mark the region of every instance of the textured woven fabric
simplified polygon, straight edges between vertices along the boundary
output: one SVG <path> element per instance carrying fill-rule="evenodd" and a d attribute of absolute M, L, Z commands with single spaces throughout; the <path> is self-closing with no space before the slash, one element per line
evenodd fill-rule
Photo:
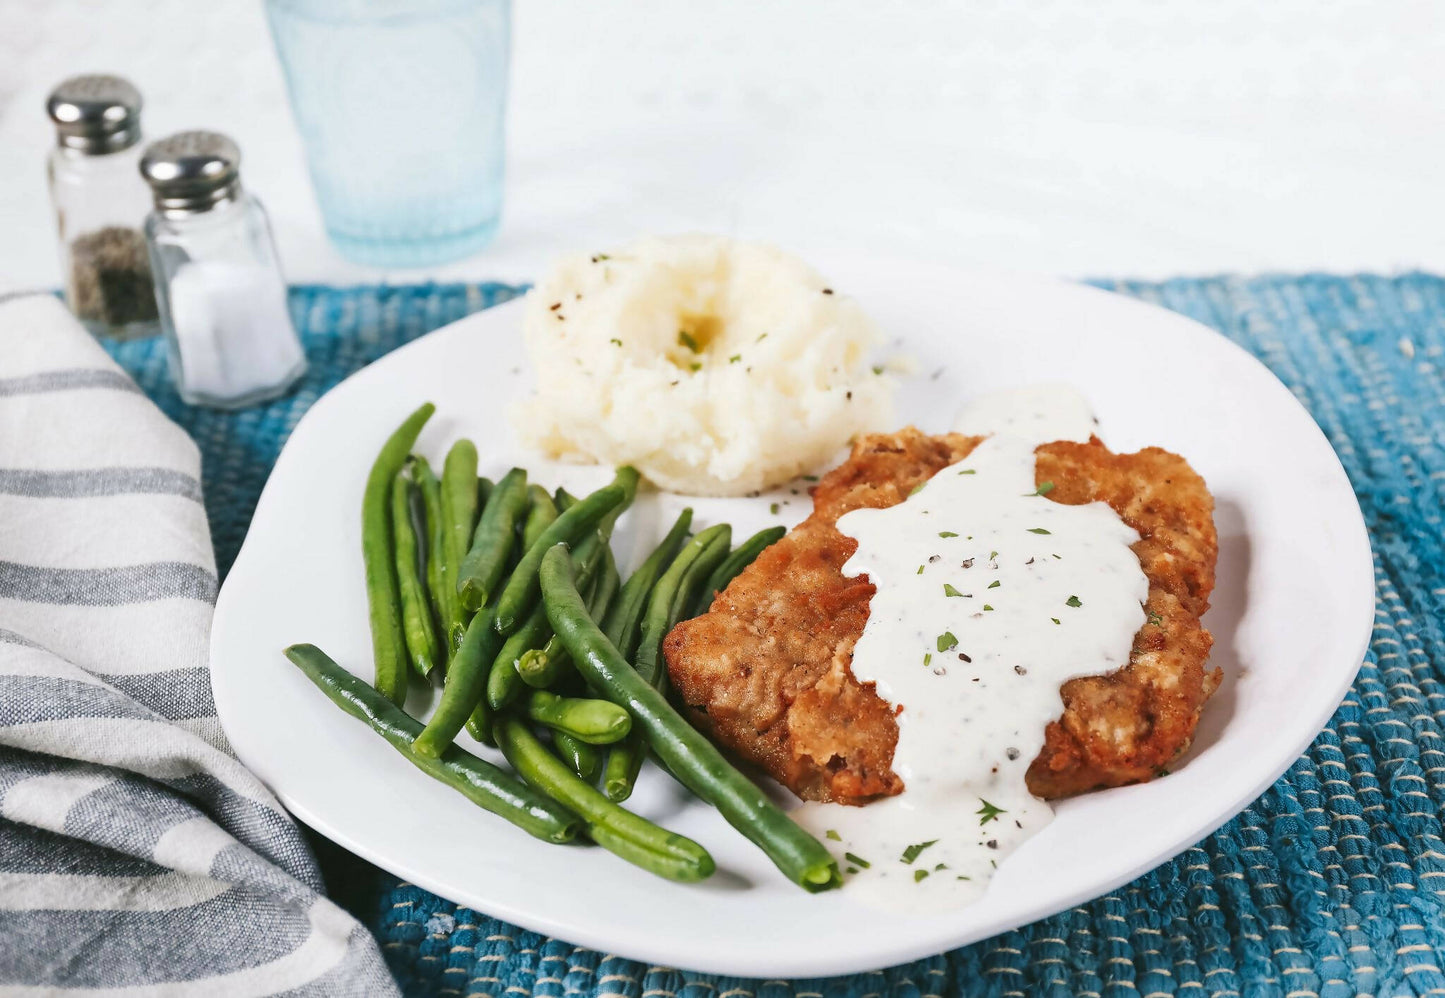
<path fill-rule="evenodd" d="M 204 992 L 240 996 L 302 990 L 356 998 L 385 998 L 396 994 L 374 936 L 322 893 L 323 879 L 301 833 L 260 781 L 229 753 L 213 701 L 207 664 L 217 579 L 198 474 L 202 457 L 192 439 L 159 412 L 55 297 L 44 293 L 0 303 L 0 993 L 48 996 Z"/>
<path fill-rule="evenodd" d="M 1374 544 L 1378 603 L 1374 640 L 1357 682 L 1325 731 L 1279 782 L 1224 828 L 1162 867 L 1104 898 L 953 953 L 872 974 L 816 981 L 736 980 L 645 966 L 528 933 L 405 884 L 326 843 L 316 843 L 332 894 L 373 929 L 402 988 L 408 995 L 624 995 L 633 998 L 764 998 L 902 995 L 1268 996 L 1445 995 L 1445 850 L 1441 825 L 1445 786 L 1445 528 L 1445 278 L 1409 276 L 1215 278 L 1102 285 L 1180 311 L 1213 326 L 1260 357 L 1311 410 L 1341 457 L 1363 506 Z M 169 414 L 193 433 L 203 451 L 203 484 L 222 573 L 233 560 L 267 473 L 290 428 L 319 393 L 356 368 L 419 334 L 514 294 L 507 287 L 296 289 L 291 303 L 313 365 L 303 388 L 287 400 L 237 416 L 185 408 L 169 387 L 156 343 L 127 344 L 114 352 Z"/>

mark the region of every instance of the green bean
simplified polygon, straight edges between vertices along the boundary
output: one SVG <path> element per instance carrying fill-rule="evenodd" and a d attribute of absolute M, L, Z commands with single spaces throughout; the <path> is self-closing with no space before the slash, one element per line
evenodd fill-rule
<path fill-rule="evenodd" d="M 442 474 L 443 506 L 448 515 L 448 555 L 454 563 L 459 564 L 468 551 L 478 515 L 477 494 L 477 450 L 473 442 L 463 437 L 455 441 L 445 457 Z"/>
<path fill-rule="evenodd" d="M 555 635 L 551 633 L 549 627 L 547 641 L 539 647 L 534 647 L 517 659 L 516 672 L 523 683 L 532 688 L 542 690 L 551 688 L 557 681 L 560 675 L 570 668 L 570 662 Z M 590 607 L 593 596 L 600 583 L 600 579 L 584 577 L 579 568 L 579 584 Z M 577 557 L 574 553 L 574 566 L 578 563 Z"/>
<path fill-rule="evenodd" d="M 541 647 L 529 650 L 516 661 L 516 672 L 526 685 L 535 689 L 549 690 L 563 686 L 580 690 L 585 688 L 566 651 L 554 634 Z M 615 596 L 620 580 L 610 546 L 604 544 L 601 549 L 603 560 L 601 575 L 594 577 L 590 566 L 585 570 L 580 566 L 578 555 L 574 553 L 574 565 L 578 566 L 578 584 L 583 588 L 589 612 L 595 620 L 602 620 Z M 599 534 L 610 530 L 612 524 L 605 519 L 599 526 Z"/>
<path fill-rule="evenodd" d="M 535 689 L 546 689 L 555 677 L 550 664 L 555 653 L 554 648 L 557 642 L 554 634 L 540 647 L 530 649 L 517 659 L 516 670 L 519 678 L 525 686 Z"/>
<path fill-rule="evenodd" d="M 508 634 L 523 620 L 536 603 L 539 593 L 538 570 L 542 557 L 556 543 L 574 544 L 597 526 L 600 520 L 626 499 L 625 485 L 616 482 L 594 492 L 560 515 L 525 553 L 496 601 L 496 626 L 501 633 Z"/>
<path fill-rule="evenodd" d="M 613 484 L 621 486 L 624 492 L 623 501 L 609 511 L 599 524 L 599 530 L 610 539 L 616 520 L 633 504 L 640 482 L 640 473 L 632 466 L 621 466 L 616 469 Z"/>
<path fill-rule="evenodd" d="M 487 678 L 486 695 L 474 712 L 473 719 L 481 725 L 479 714 L 484 716 L 490 711 L 499 710 L 514 701 L 526 688 L 519 672 L 518 660 L 547 641 L 551 633 L 544 611 L 539 607 L 530 614 L 527 621 L 507 638 L 493 661 Z"/>
<path fill-rule="evenodd" d="M 661 662 L 663 639 L 682 616 L 684 608 L 690 606 L 702 584 L 728 552 L 731 528 L 722 523 L 697 534 L 678 555 L 652 591 L 643 620 L 636 654 L 632 659 L 637 675 L 660 691 L 665 690 L 666 671 Z M 623 801 L 630 795 L 647 752 L 645 740 L 640 731 L 614 748 L 609 754 L 605 767 L 603 789 L 610 800 Z"/>
<path fill-rule="evenodd" d="M 535 484 L 527 486 L 528 506 L 522 529 L 522 551 L 527 550 L 556 518 L 558 511 L 549 493 L 540 486 Z"/>
<path fill-rule="evenodd" d="M 607 545 L 603 550 L 602 576 L 593 592 L 588 597 L 588 611 L 595 621 L 603 620 L 617 596 L 621 583 L 620 576 L 611 547 Z"/>
<path fill-rule="evenodd" d="M 750 537 L 730 553 L 717 567 L 699 592 L 697 600 L 690 609 L 688 617 L 695 617 L 707 611 L 718 593 L 727 588 L 728 584 L 755 560 L 762 551 L 786 535 L 786 527 L 776 526 L 762 530 Z"/>
<path fill-rule="evenodd" d="M 638 673 L 657 687 L 665 676 L 665 670 L 661 666 L 663 640 L 684 615 L 685 609 L 691 605 L 698 591 L 721 561 L 727 557 L 732 529 L 724 523 L 700 531 L 678 556 L 659 581 L 652 594 L 642 624 L 638 649 L 634 660 Z"/>
<path fill-rule="evenodd" d="M 402 468 L 423 427 L 436 409 L 429 401 L 417 409 L 392 433 L 379 452 L 368 475 L 362 502 L 362 546 L 375 670 L 375 687 L 393 703 L 402 704 L 406 694 L 407 658 L 400 606 L 399 581 L 397 577 L 390 511 L 392 483 Z"/>
<path fill-rule="evenodd" d="M 641 620 L 646 610 L 652 589 L 686 542 L 693 514 L 691 508 L 685 508 L 660 544 L 626 581 L 603 620 L 603 628 L 608 638 L 624 657 L 630 661 L 635 653 L 640 633 Z"/>
<path fill-rule="evenodd" d="M 469 542 L 477 520 L 477 453 L 474 443 L 464 438 L 456 441 L 446 454 L 441 481 L 442 495 L 442 514 L 446 531 L 443 550 L 453 586 L 457 585 L 462 563 L 468 551 Z M 458 598 L 448 602 L 453 614 L 448 623 L 448 632 L 454 644 L 459 642 L 469 619 L 470 611 Z"/>
<path fill-rule="evenodd" d="M 477 494 L 476 475 L 477 453 L 473 443 L 465 439 L 458 439 L 449 449 L 443 462 L 440 478 L 441 493 L 442 539 L 441 552 L 444 558 L 448 574 L 454 585 L 465 550 L 458 551 L 458 536 L 470 520 L 475 520 Z M 452 622 L 454 626 L 464 623 L 460 603 L 456 603 L 457 614 Z"/>
<path fill-rule="evenodd" d="M 522 713 L 533 721 L 587 743 L 595 745 L 611 744 L 626 736 L 631 728 L 631 719 L 626 710 L 607 700 L 564 697 L 542 690 L 532 690 L 519 704 Z"/>
<path fill-rule="evenodd" d="M 437 636 L 420 571 L 420 552 L 413 519 L 413 498 L 419 499 L 418 492 L 403 474 L 398 474 L 392 485 L 392 523 L 396 569 L 406 648 L 410 662 L 420 676 L 427 677 L 436 664 L 438 649 Z"/>
<path fill-rule="evenodd" d="M 439 482 L 426 458 L 414 454 L 411 459 L 412 479 L 417 483 L 423 500 L 425 529 L 419 532 L 419 536 L 426 536 L 426 565 L 427 585 L 438 633 L 443 639 L 443 660 L 450 657 L 454 647 L 445 634 L 447 623 L 452 617 L 451 601 L 456 599 L 454 586 L 450 584 L 444 553 L 445 524 L 441 514 L 441 491 Z"/>
<path fill-rule="evenodd" d="M 498 742 L 509 763 L 532 787 L 547 794 L 583 819 L 593 840 L 618 856 L 652 873 L 680 882 L 697 882 L 714 873 L 715 865 L 709 853 L 699 844 L 683 836 L 668 831 L 610 802 L 547 750 L 522 721 L 504 714 L 499 716 L 495 726 Z"/>
<path fill-rule="evenodd" d="M 520 628 L 507 638 L 491 667 L 487 680 L 485 704 L 479 704 L 474 713 L 473 720 L 477 721 L 473 735 L 478 738 L 478 731 L 484 730 L 484 717 L 488 710 L 498 710 L 510 703 L 526 688 L 520 670 L 520 660 L 545 644 L 551 638 L 551 629 L 546 619 L 545 609 L 538 603 Z M 579 579 L 584 586 L 593 573 L 597 554 L 606 547 L 595 532 L 578 546 L 574 556 L 577 562 Z"/>
<path fill-rule="evenodd" d="M 477 482 L 477 503 L 476 508 L 480 515 L 480 511 L 484 510 L 489 499 L 491 492 L 494 487 L 494 483 L 488 478 L 479 476 Z"/>
<path fill-rule="evenodd" d="M 476 611 L 490 602 L 507 567 L 508 558 L 515 541 L 515 524 L 526 508 L 527 498 L 526 471 L 515 467 L 501 478 L 493 490 L 474 532 L 455 584 L 463 607 Z"/>
<path fill-rule="evenodd" d="M 503 640 L 494 627 L 492 610 L 485 609 L 474 617 L 466 629 L 464 638 L 449 666 L 439 702 L 430 721 L 416 741 L 414 749 L 420 755 L 436 758 L 450 745 L 482 699 L 487 679 L 487 668 L 492 662 Z"/>
<path fill-rule="evenodd" d="M 285 655 L 331 700 L 352 716 L 362 720 L 422 771 L 458 791 L 479 806 L 507 820 L 539 839 L 560 844 L 574 839 L 583 824 L 575 816 L 511 774 L 452 745 L 437 760 L 416 755 L 411 749 L 423 726 L 362 681 L 353 676 L 313 645 L 299 644 L 286 648 Z"/>
<path fill-rule="evenodd" d="M 554 494 L 554 503 L 559 513 L 565 511 L 580 501 L 576 496 L 569 492 L 564 487 L 558 487 Z"/>
<path fill-rule="evenodd" d="M 527 685 L 540 689 L 551 689 L 559 684 L 585 688 L 572 665 L 566 651 L 553 634 L 542 647 L 527 652 L 517 662 L 517 671 Z M 588 587 L 586 595 L 588 610 L 594 620 L 602 620 L 616 596 L 620 581 L 615 561 L 610 546 L 604 546 L 602 553 L 604 558 L 601 577 Z"/>
<path fill-rule="evenodd" d="M 595 747 L 559 731 L 554 731 L 552 737 L 554 749 L 562 759 L 570 765 L 579 778 L 590 785 L 595 785 L 601 766 L 601 756 Z"/>
<path fill-rule="evenodd" d="M 559 678 L 569 672 L 575 673 L 565 652 L 548 627 L 545 642 L 533 646 L 516 660 L 516 673 L 522 682 L 535 689 L 551 689 Z M 590 609 L 599 590 L 605 588 L 606 568 L 612 552 L 598 531 L 590 535 L 577 546 L 572 555 L 578 585 L 584 590 Z M 545 610 L 539 604 L 532 612 L 540 610 L 545 618 Z"/>
<path fill-rule="evenodd" d="M 589 617 L 573 580 L 571 560 L 560 545 L 545 555 L 540 571 L 547 617 L 568 648 L 580 672 L 594 689 L 632 713 L 634 728 L 641 728 L 652 748 L 677 778 L 697 795 L 717 808 L 728 822 L 761 848 L 788 878 L 811 892 L 841 886 L 837 865 L 825 848 L 798 826 L 757 787 L 727 762 L 717 748 L 678 714 L 659 691 L 637 674 Z"/>

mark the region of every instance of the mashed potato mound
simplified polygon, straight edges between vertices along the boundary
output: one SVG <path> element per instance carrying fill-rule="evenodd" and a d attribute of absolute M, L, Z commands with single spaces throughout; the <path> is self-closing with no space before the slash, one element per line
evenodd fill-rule
<path fill-rule="evenodd" d="M 528 295 L 524 328 L 527 349 L 537 377 L 536 393 L 517 407 L 512 416 L 523 439 L 553 457 L 633 465 L 663 489 L 698 495 L 741 495 L 772 486 L 824 465 L 856 433 L 890 427 L 893 379 L 870 364 L 869 352 L 878 339 L 874 326 L 854 301 L 833 291 L 807 264 L 773 247 L 705 235 L 644 239 L 614 253 L 565 258 Z"/>

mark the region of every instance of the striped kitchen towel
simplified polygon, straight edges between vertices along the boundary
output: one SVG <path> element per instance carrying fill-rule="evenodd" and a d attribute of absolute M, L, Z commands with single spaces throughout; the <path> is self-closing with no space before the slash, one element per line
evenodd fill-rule
<path fill-rule="evenodd" d="M 230 755 L 213 707 L 207 664 L 209 627 L 218 580 L 199 484 L 199 451 L 183 431 L 164 417 L 52 296 L 0 300 L 0 940 L 0 995 L 87 993 L 151 995 L 396 994 L 371 934 L 324 896 L 321 878 L 303 837 L 263 785 Z"/>

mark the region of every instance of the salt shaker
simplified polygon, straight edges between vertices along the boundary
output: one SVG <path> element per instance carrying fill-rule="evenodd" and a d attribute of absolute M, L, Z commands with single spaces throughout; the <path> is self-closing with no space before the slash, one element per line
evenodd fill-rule
<path fill-rule="evenodd" d="M 48 160 L 49 187 L 57 218 L 66 300 L 72 311 L 93 333 L 121 338 L 153 335 L 159 330 L 151 269 L 141 227 L 151 202 L 144 183 L 135 174 L 141 150 L 141 96 L 134 86 L 119 76 L 84 75 L 64 80 L 50 94 L 46 108 L 57 129 L 57 143 Z"/>
<path fill-rule="evenodd" d="M 182 398 L 189 403 L 220 408 L 241 408 L 284 394 L 305 371 L 307 362 L 288 313 L 285 282 L 280 271 L 268 218 L 260 202 L 242 188 L 239 175 L 240 151 L 228 137 L 210 132 L 189 130 L 150 144 L 140 161 L 140 171 L 151 187 L 154 206 L 145 223 L 145 233 L 157 286 L 161 323 L 168 342 L 171 371 Z"/>

